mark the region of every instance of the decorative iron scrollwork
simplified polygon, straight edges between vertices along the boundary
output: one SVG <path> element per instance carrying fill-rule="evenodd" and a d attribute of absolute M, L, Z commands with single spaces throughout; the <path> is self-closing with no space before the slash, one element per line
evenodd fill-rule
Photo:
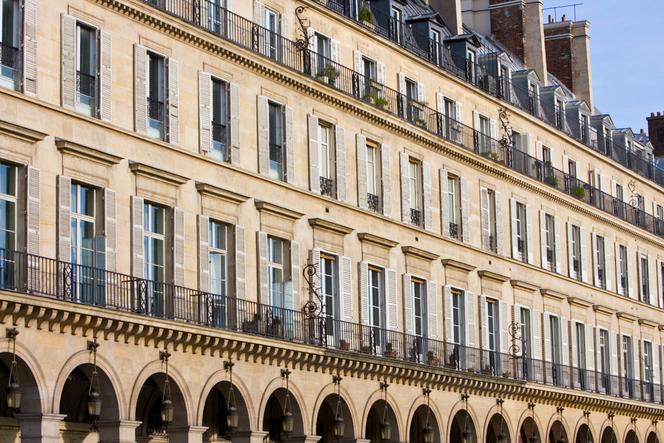
<path fill-rule="evenodd" d="M 309 48 L 310 41 L 310 37 L 308 31 L 309 27 L 308 19 L 304 18 L 303 15 L 306 8 L 303 6 L 298 6 L 295 11 L 295 13 L 302 35 L 295 42 L 296 49 L 300 51 L 303 51 Z"/>
<path fill-rule="evenodd" d="M 510 123 L 510 114 L 504 106 L 499 109 L 499 117 L 502 129 L 503 134 L 500 142 L 504 149 L 507 149 L 511 146 L 513 141 L 512 136 L 513 131 Z"/>

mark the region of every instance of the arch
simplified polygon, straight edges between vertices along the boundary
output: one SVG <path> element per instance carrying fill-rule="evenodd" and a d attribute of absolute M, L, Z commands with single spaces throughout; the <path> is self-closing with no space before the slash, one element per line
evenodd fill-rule
<path fill-rule="evenodd" d="M 26 360 L 22 358 L 18 351 L 18 345 L 17 343 L 16 364 L 16 369 L 12 376 L 16 382 L 20 385 L 22 395 L 20 413 L 27 414 L 40 413 L 45 410 L 43 385 L 40 386 L 38 379 L 30 364 Z M 6 387 L 9 382 L 9 375 L 12 364 L 12 352 L 2 352 L 0 355 L 0 386 Z M 0 416 L 11 416 L 16 411 L 8 410 L 6 406 L 6 392 L 3 387 L 0 391 Z"/>
<path fill-rule="evenodd" d="M 659 443 L 659 439 L 655 431 L 651 431 L 648 435 L 646 441 L 646 443 Z"/>
<path fill-rule="evenodd" d="M 625 443 L 639 443 L 639 440 L 637 435 L 635 431 L 632 429 L 627 432 L 625 438 Z"/>
<path fill-rule="evenodd" d="M 316 422 L 314 426 L 315 434 L 321 437 L 320 443 L 331 443 L 336 442 L 333 426 L 335 418 L 340 415 L 343 420 L 344 426 L 344 433 L 338 440 L 354 440 L 356 435 L 355 430 L 356 425 L 352 413 L 344 396 L 330 393 L 322 401 L 318 410 Z"/>
<path fill-rule="evenodd" d="M 601 434 L 601 438 L 599 443 L 618 443 L 618 437 L 614 429 L 610 426 L 606 426 L 603 430 Z"/>
<path fill-rule="evenodd" d="M 494 413 L 488 421 L 487 424 L 485 434 L 485 439 L 486 443 L 512 443 L 511 435 L 508 423 L 500 413 Z"/>
<path fill-rule="evenodd" d="M 400 435 L 401 429 L 399 425 L 396 412 L 389 402 L 382 398 L 375 400 L 369 409 L 366 420 L 364 432 L 365 439 L 369 440 L 373 443 L 383 443 L 387 442 L 398 443 L 401 439 Z M 390 435 L 387 439 L 381 437 L 382 431 L 389 423 Z"/>
<path fill-rule="evenodd" d="M 93 365 L 89 363 L 85 363 L 77 366 L 68 374 L 62 390 L 57 395 L 59 402 L 58 409 L 60 414 L 66 415 L 64 421 L 81 423 L 92 421 L 87 415 L 87 396 L 92 377 Z M 97 368 L 98 383 L 98 387 L 102 402 L 102 414 L 98 419 L 106 421 L 118 421 L 120 418 L 120 411 L 118 406 L 118 402 L 112 382 L 103 369 Z"/>
<path fill-rule="evenodd" d="M 592 434 L 592 431 L 587 423 L 582 423 L 577 430 L 575 439 L 575 443 L 594 443 L 594 438 Z"/>
<path fill-rule="evenodd" d="M 237 408 L 238 416 L 238 425 L 236 431 L 242 432 L 251 430 L 250 420 L 250 416 L 245 399 L 237 389 L 235 383 L 231 386 L 230 380 L 223 380 L 215 384 L 204 399 L 205 403 L 203 409 L 202 426 L 207 428 L 203 436 L 203 441 L 217 441 L 217 437 L 231 437 L 231 431 L 227 425 L 227 418 L 228 404 L 232 401 L 233 405 Z"/>
<path fill-rule="evenodd" d="M 228 381 L 228 373 L 224 370 L 218 370 L 209 377 L 204 386 L 199 397 L 198 408 L 196 414 L 196 422 L 199 426 L 203 423 L 204 411 L 207 400 L 210 393 L 219 383 Z M 233 372 L 233 384 L 236 395 L 240 395 L 245 403 L 247 414 L 249 429 L 257 429 L 255 418 L 255 410 L 254 405 L 250 402 L 251 397 L 246 384 L 239 375 Z"/>
<path fill-rule="evenodd" d="M 253 429 L 262 429 L 262 425 L 265 419 L 265 414 L 267 409 L 267 405 L 273 393 L 285 386 L 284 380 L 280 377 L 276 377 L 268 383 L 263 392 L 258 411 L 258 416 L 256 424 Z M 291 397 L 291 400 L 295 400 L 300 411 L 302 417 L 309 417 L 303 395 L 297 385 L 291 380 L 289 382 L 289 389 Z M 303 435 L 309 435 L 310 433 L 309 422 L 303 421 Z"/>
<path fill-rule="evenodd" d="M 410 420 L 409 433 L 409 437 L 408 441 L 413 442 L 424 442 L 424 430 L 427 426 L 433 431 L 433 443 L 440 443 L 443 441 L 441 433 L 441 427 L 435 413 L 429 405 L 421 404 L 414 412 Z"/>
<path fill-rule="evenodd" d="M 186 400 L 182 390 L 182 384 L 177 382 L 175 378 L 171 376 L 171 372 L 169 367 L 169 374 L 167 377 L 165 373 L 160 371 L 149 375 L 142 383 L 136 400 L 136 404 L 134 412 L 134 416 L 141 424 L 136 430 L 136 436 L 167 435 L 170 427 L 183 429 L 190 423 L 189 416 L 191 413 L 191 409 L 187 407 Z M 172 423 L 163 423 L 161 419 L 161 403 L 165 393 L 164 391 L 166 379 L 168 380 L 172 403 L 174 407 Z"/>
<path fill-rule="evenodd" d="M 465 409 L 460 409 L 455 414 L 453 418 L 450 422 L 449 436 L 448 441 L 453 442 L 460 442 L 477 443 L 479 440 L 476 425 L 470 413 Z"/>
<path fill-rule="evenodd" d="M 355 436 L 359 436 L 362 435 L 361 426 L 361 422 L 352 397 L 342 384 L 340 387 L 341 396 L 350 415 L 353 428 L 351 433 Z M 314 404 L 311 426 L 311 429 L 315 429 L 318 416 L 321 406 L 328 396 L 332 394 L 336 395 L 336 387 L 333 383 L 329 383 L 322 388 L 318 395 Z M 346 434 L 351 430 L 348 428 L 349 424 L 349 420 L 346 420 L 345 410 L 344 412 L 344 418 L 346 422 Z"/>
<path fill-rule="evenodd" d="M 446 427 L 437 403 L 432 400 L 427 404 L 426 395 L 418 396 L 411 406 L 408 415 L 408 419 L 406 424 L 406 428 L 410 437 L 410 431 L 417 419 L 422 417 L 415 414 L 419 412 L 427 412 L 427 409 L 419 409 L 423 406 L 428 407 L 431 415 L 430 418 L 430 423 L 434 430 L 434 442 L 441 442 L 445 441 L 444 434 Z"/>
<path fill-rule="evenodd" d="M 535 419 L 531 416 L 527 416 L 523 421 L 519 429 L 518 437 L 516 441 L 520 443 L 535 441 L 541 442 L 542 440 L 540 429 Z"/>
<path fill-rule="evenodd" d="M 261 430 L 269 432 L 270 441 L 283 441 L 283 437 L 296 437 L 306 435 L 304 429 L 304 418 L 300 404 L 292 394 L 283 387 L 279 387 L 271 393 L 265 405 L 265 409 L 263 413 L 262 425 Z M 284 412 L 287 407 L 293 416 L 293 430 L 289 435 L 284 436 L 282 429 L 282 420 Z"/>
<path fill-rule="evenodd" d="M 404 428 L 399 420 L 402 416 L 399 406 L 399 404 L 389 392 L 385 395 L 380 389 L 376 389 L 369 397 L 366 402 L 364 408 L 361 426 L 361 433 L 358 435 L 365 435 L 371 409 L 377 401 L 386 399 L 389 406 L 396 416 L 395 419 L 398 429 L 391 428 L 393 438 L 395 431 L 399 431 L 399 441 L 405 441 L 405 436 L 401 434 Z"/>
<path fill-rule="evenodd" d="M 548 434 L 547 443 L 559 443 L 568 442 L 569 440 L 568 434 L 564 425 L 561 420 L 555 420 L 551 425 Z"/>

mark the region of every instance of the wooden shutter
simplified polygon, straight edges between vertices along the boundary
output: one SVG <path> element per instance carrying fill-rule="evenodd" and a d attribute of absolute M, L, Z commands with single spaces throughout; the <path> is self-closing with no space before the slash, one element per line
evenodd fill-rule
<path fill-rule="evenodd" d="M 495 140 L 497 137 L 497 123 L 495 119 L 490 119 L 490 134 L 491 138 Z"/>
<path fill-rule="evenodd" d="M 489 222 L 490 214 L 490 207 L 488 194 L 488 190 L 485 188 L 480 188 L 481 196 L 481 217 L 482 239 L 482 245 L 484 249 L 490 249 L 490 226 Z"/>
<path fill-rule="evenodd" d="M 638 266 L 630 266 L 630 256 L 632 260 L 635 257 L 633 249 L 627 246 L 627 283 L 628 281 L 627 289 L 627 293 L 630 298 L 635 298 L 634 289 L 635 283 L 638 287 L 638 276 L 633 275 Z"/>
<path fill-rule="evenodd" d="M 432 281 L 427 281 L 427 290 L 426 294 L 427 298 L 427 315 L 426 315 L 428 327 L 428 338 L 430 339 L 437 340 L 439 335 L 438 308 L 438 301 L 437 284 Z"/>
<path fill-rule="evenodd" d="M 110 122 L 112 118 L 112 37 L 110 32 L 104 31 L 99 31 L 101 56 L 100 57 L 100 84 L 99 86 L 100 94 L 99 115 L 102 120 Z"/>
<path fill-rule="evenodd" d="M 183 286 L 185 282 L 185 215 L 184 210 L 177 208 L 173 208 L 173 249 L 174 285 Z"/>
<path fill-rule="evenodd" d="M 611 275 L 613 275 L 609 272 L 610 266 L 610 251 L 608 237 L 604 237 L 604 243 L 605 241 L 604 250 L 604 276 L 606 288 L 607 290 L 611 291 L 613 287 L 612 284 Z M 651 279 L 655 277 L 655 273 L 651 272 L 649 274 Z M 651 289 L 653 286 L 651 284 Z"/>
<path fill-rule="evenodd" d="M 309 178 L 310 190 L 320 195 L 320 178 L 319 155 L 319 149 L 320 145 L 319 140 L 319 118 L 312 114 L 308 114 L 308 121 L 309 151 Z"/>
<path fill-rule="evenodd" d="M 369 302 L 368 279 L 368 263 L 364 261 L 359 263 L 359 281 L 360 303 L 360 312 L 361 318 L 360 320 L 363 325 L 369 325 Z"/>
<path fill-rule="evenodd" d="M 240 148 L 241 144 L 240 129 L 240 104 L 239 85 L 231 81 L 230 86 L 230 162 L 235 165 L 240 165 Z"/>
<path fill-rule="evenodd" d="M 562 245 L 562 223 L 559 216 L 554 218 L 555 242 L 555 270 L 558 274 L 563 272 L 562 265 L 562 251 L 561 253 Z"/>
<path fill-rule="evenodd" d="M 595 347 L 594 338 L 595 336 L 594 329 L 591 325 L 587 324 L 584 326 L 585 334 L 586 356 L 586 368 L 591 371 L 594 371 L 595 367 Z M 594 377 L 588 377 L 588 379 L 592 379 Z"/>
<path fill-rule="evenodd" d="M 396 330 L 398 329 L 398 316 L 397 293 L 397 277 L 396 272 L 392 269 L 385 269 L 386 305 L 387 309 L 386 313 L 387 321 L 387 329 Z"/>
<path fill-rule="evenodd" d="M 509 319 L 509 309 L 507 303 L 502 301 L 498 301 L 499 315 L 500 337 L 500 352 L 506 354 L 508 353 L 511 346 L 510 337 L 508 332 L 510 320 Z"/>
<path fill-rule="evenodd" d="M 430 165 L 428 161 L 423 161 L 422 164 L 423 197 L 423 205 L 424 227 L 427 230 L 432 230 L 432 208 L 431 192 L 432 186 L 430 174 Z"/>
<path fill-rule="evenodd" d="M 142 134 L 147 134 L 148 120 L 147 97 L 148 93 L 147 89 L 148 85 L 147 79 L 148 67 L 148 58 L 146 48 L 135 43 L 134 48 L 134 115 L 135 131 Z"/>
<path fill-rule="evenodd" d="M 198 289 L 203 292 L 210 292 L 210 277 L 209 266 L 210 262 L 209 255 L 209 217 L 204 215 L 198 215 L 198 265 L 198 277 L 199 275 Z"/>
<path fill-rule="evenodd" d="M 289 106 L 284 106 L 285 120 L 285 140 L 286 162 L 286 181 L 291 184 L 295 184 L 295 169 L 294 146 L 293 119 L 293 108 Z"/>
<path fill-rule="evenodd" d="M 471 210 L 470 209 L 470 201 L 469 184 L 467 179 L 461 177 L 459 180 L 460 189 L 461 211 L 461 219 L 462 241 L 465 243 L 470 243 L 470 230 L 469 219 Z"/>
<path fill-rule="evenodd" d="M 291 272 L 292 292 L 292 308 L 296 310 L 300 310 L 300 293 L 299 295 L 300 287 L 300 268 L 299 245 L 297 241 L 294 240 L 290 241 L 291 264 L 290 262 L 291 267 L 290 274 Z"/>
<path fill-rule="evenodd" d="M 262 96 L 258 96 L 257 100 L 258 128 L 258 155 L 259 173 L 265 175 L 269 175 L 269 103 L 267 97 Z"/>
<path fill-rule="evenodd" d="M 23 76 L 22 80 L 23 92 L 28 95 L 33 96 L 37 96 L 37 49 L 36 8 L 37 0 L 23 0 L 23 69 Z"/>
<path fill-rule="evenodd" d="M 503 255 L 503 227 L 502 223 L 503 219 L 502 213 L 502 209 L 501 192 L 494 192 L 495 203 L 496 241 L 496 246 L 497 254 Z"/>
<path fill-rule="evenodd" d="M 77 22 L 75 18 L 66 14 L 62 14 L 61 19 L 61 102 L 63 107 L 74 111 L 76 102 L 76 65 L 77 51 L 76 46 Z"/>
<path fill-rule="evenodd" d="M 611 375 L 616 376 L 620 373 L 620 368 L 618 358 L 618 346 L 620 338 L 618 334 L 612 334 L 609 330 L 609 343 L 611 359 L 610 365 L 611 372 L 610 370 Z"/>
<path fill-rule="evenodd" d="M 546 213 L 543 209 L 539 211 L 540 235 L 540 241 L 541 263 L 541 267 L 545 268 L 547 261 L 547 256 L 546 241 L 547 237 L 546 230 Z"/>
<path fill-rule="evenodd" d="M 335 154 L 336 163 L 335 161 L 337 188 L 337 199 L 342 202 L 346 201 L 346 157 L 345 136 L 345 132 L 343 128 L 339 126 L 335 126 Z"/>
<path fill-rule="evenodd" d="M 657 386 L 660 382 L 660 346 L 656 343 L 652 343 L 652 347 L 653 375 L 653 383 Z"/>
<path fill-rule="evenodd" d="M 445 341 L 448 343 L 453 343 L 453 316 L 452 309 L 453 305 L 452 296 L 452 287 L 449 285 L 445 285 L 443 290 L 444 296 L 444 300 L 443 307 L 444 305 Z"/>
<path fill-rule="evenodd" d="M 569 222 L 567 222 L 567 241 L 568 263 L 568 276 L 573 279 L 575 274 L 574 268 L 573 257 L 573 225 Z"/>
<path fill-rule="evenodd" d="M 104 225 L 105 247 L 105 269 L 112 272 L 116 272 L 116 254 L 117 221 L 116 192 L 108 188 L 107 187 L 104 191 Z"/>
<path fill-rule="evenodd" d="M 71 218 L 71 178 L 63 175 L 58 175 L 58 220 L 57 224 L 58 254 L 58 259 L 65 262 L 71 262 L 71 228 L 70 224 Z"/>
<path fill-rule="evenodd" d="M 442 168 L 439 171 L 440 206 L 441 230 L 442 235 L 446 237 L 450 237 L 449 222 L 450 218 L 448 201 L 449 197 L 448 190 L 448 173 L 446 169 Z"/>
<path fill-rule="evenodd" d="M 473 347 L 477 345 L 476 334 L 477 312 L 476 305 L 477 307 L 477 297 L 471 292 L 465 292 L 465 321 L 466 329 L 465 333 L 466 341 L 466 346 Z"/>
<path fill-rule="evenodd" d="M 411 221 L 410 215 L 411 205 L 409 189 L 409 182 L 410 178 L 409 173 L 409 158 L 408 154 L 404 152 L 400 152 L 399 156 L 400 158 L 400 168 L 401 190 L 401 204 L 402 222 L 406 223 L 410 223 Z"/>
<path fill-rule="evenodd" d="M 591 243 L 592 259 L 590 265 L 592 266 L 593 274 L 593 283 L 595 287 L 600 287 L 599 277 L 598 272 L 597 247 L 597 236 L 593 231 L 591 234 Z"/>
<path fill-rule="evenodd" d="M 246 280 L 245 259 L 246 255 L 245 240 L 245 228 L 241 225 L 235 225 L 233 238 L 235 242 L 233 268 L 233 275 L 235 278 L 235 297 L 238 299 L 246 299 Z"/>
<path fill-rule="evenodd" d="M 335 39 L 331 39 L 330 41 L 331 51 L 331 60 L 336 63 L 340 63 L 340 43 L 339 41 Z"/>
<path fill-rule="evenodd" d="M 399 93 L 398 98 L 400 107 L 401 117 L 405 117 L 406 109 L 406 76 L 402 73 L 398 73 L 398 79 Z"/>
<path fill-rule="evenodd" d="M 358 203 L 358 207 L 364 209 L 368 209 L 367 194 L 367 154 L 366 137 L 360 134 L 356 134 L 356 141 L 357 165 L 357 181 Z"/>
<path fill-rule="evenodd" d="M 360 74 L 358 77 L 358 86 L 357 84 L 358 91 L 354 92 L 361 98 L 363 98 L 365 90 L 365 74 L 364 70 L 363 57 L 361 52 L 357 50 L 353 50 L 354 67 L 354 71 Z"/>
<path fill-rule="evenodd" d="M 565 317 L 560 317 L 561 342 L 561 362 L 564 366 L 569 364 L 569 323 Z"/>
<path fill-rule="evenodd" d="M 199 148 L 201 153 L 205 153 L 210 152 L 212 140 L 211 128 L 212 112 L 212 84 L 211 75 L 203 71 L 199 71 Z"/>
<path fill-rule="evenodd" d="M 385 83 L 385 67 L 384 63 L 380 62 L 376 62 L 377 72 L 377 82 L 382 85 L 386 84 Z"/>
<path fill-rule="evenodd" d="M 534 264 L 534 250 L 533 239 L 534 233 L 533 235 L 532 220 L 532 210 L 527 206 L 525 207 L 526 227 L 526 239 L 527 255 L 527 259 L 529 264 Z"/>
<path fill-rule="evenodd" d="M 132 243 L 132 276 L 139 278 L 144 278 L 145 269 L 144 268 L 145 260 L 143 239 L 144 235 L 143 215 L 144 213 L 144 199 L 136 196 L 131 196 L 131 209 L 132 231 L 131 241 Z"/>
<path fill-rule="evenodd" d="M 381 170 L 382 192 L 382 203 L 383 215 L 390 217 L 391 215 L 391 197 L 390 174 L 390 168 L 389 149 L 388 145 L 384 144 L 381 147 L 381 152 L 380 156 L 381 160 Z"/>
<path fill-rule="evenodd" d="M 552 362 L 551 328 L 551 324 L 550 317 L 552 316 L 548 313 L 544 313 L 543 321 L 544 329 L 544 357 L 546 362 Z"/>
<path fill-rule="evenodd" d="M 168 130 L 168 142 L 175 144 L 179 144 L 179 80 L 178 65 L 177 61 L 170 58 L 168 58 L 168 107 L 169 111 Z"/>
<path fill-rule="evenodd" d="M 532 309 L 531 314 L 532 337 L 533 343 L 532 350 L 534 359 L 542 359 L 542 335 L 541 331 L 542 321 L 542 316 L 538 310 Z"/>
<path fill-rule="evenodd" d="M 40 249 L 40 170 L 31 166 L 27 166 L 26 171 L 26 206 L 27 210 L 26 217 L 26 239 L 25 250 L 28 254 L 39 255 Z"/>
<path fill-rule="evenodd" d="M 411 274 L 403 274 L 402 289 L 403 293 L 404 309 L 404 316 L 405 334 L 414 334 L 414 302 L 411 285 L 412 283 L 412 278 Z"/>
<path fill-rule="evenodd" d="M 268 235 L 264 232 L 258 231 L 257 234 L 258 269 L 258 280 L 259 298 L 258 302 L 264 304 L 271 304 L 271 300 L 269 300 L 268 275 Z"/>
<path fill-rule="evenodd" d="M 353 322 L 353 305 L 352 282 L 352 261 L 350 257 L 342 256 L 339 257 L 340 269 L 340 273 L 341 303 L 341 307 L 340 311 L 342 320 L 348 322 Z"/>
<path fill-rule="evenodd" d="M 518 249 L 518 242 L 517 219 L 517 202 L 514 198 L 510 198 L 510 215 L 511 237 L 511 247 L 512 255 L 511 255 L 513 259 L 520 260 Z"/>
<path fill-rule="evenodd" d="M 581 273 L 583 282 L 588 283 L 589 280 L 587 270 L 589 262 L 587 255 L 588 254 L 587 241 L 586 233 L 584 228 L 580 228 L 581 257 Z"/>
<path fill-rule="evenodd" d="M 478 308 L 480 323 L 480 329 L 481 335 L 480 339 L 481 345 L 481 349 L 486 350 L 488 349 L 488 339 L 489 335 L 488 326 L 488 318 L 487 299 L 485 295 L 480 295 L 479 298 Z"/>

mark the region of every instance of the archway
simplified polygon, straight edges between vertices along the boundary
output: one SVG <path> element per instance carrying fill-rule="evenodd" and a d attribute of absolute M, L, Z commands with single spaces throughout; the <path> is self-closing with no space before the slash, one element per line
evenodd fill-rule
<path fill-rule="evenodd" d="M 633 430 L 629 430 L 625 438 L 625 443 L 639 443 L 639 440 L 637 435 L 635 431 Z"/>
<path fill-rule="evenodd" d="M 154 374 L 147 378 L 143 384 L 139 393 L 136 409 L 136 420 L 142 423 L 136 430 L 137 439 L 147 437 L 167 437 L 169 427 L 184 429 L 188 426 L 186 404 L 180 388 L 171 376 L 168 376 L 168 386 L 166 383 L 166 375 L 160 372 Z M 162 420 L 162 404 L 164 399 L 168 397 L 168 391 L 170 391 L 170 397 L 173 407 L 173 413 L 172 422 L 167 423 Z"/>
<path fill-rule="evenodd" d="M 329 394 L 323 401 L 317 414 L 316 427 L 316 435 L 321 437 L 320 443 L 332 443 L 338 441 L 349 441 L 355 439 L 354 432 L 354 422 L 349 408 L 345 400 L 336 394 Z M 335 421 L 338 415 L 339 415 L 343 423 L 343 434 L 337 438 L 334 431 Z"/>
<path fill-rule="evenodd" d="M 565 428 L 561 422 L 557 420 L 553 424 L 550 429 L 548 439 L 549 443 L 565 443 L 569 441 Z"/>
<path fill-rule="evenodd" d="M 594 441 L 591 430 L 587 424 L 582 424 L 579 428 L 577 432 L 575 442 L 578 443 L 594 443 Z"/>
<path fill-rule="evenodd" d="M 496 413 L 491 418 L 489 422 L 486 434 L 486 443 L 511 443 L 508 426 L 504 418 L 500 414 Z"/>
<path fill-rule="evenodd" d="M 0 356 L 0 417 L 5 417 L 6 426 L 0 430 L 0 441 L 18 441 L 20 423 L 15 417 L 19 414 L 24 414 L 28 415 L 41 413 L 41 400 L 38 386 L 34 374 L 24 360 L 17 356 L 16 359 L 16 366 L 11 377 L 20 384 L 21 400 L 20 409 L 15 410 L 8 408 L 7 401 L 7 392 L 5 388 L 8 386 L 10 370 L 12 363 L 12 353 L 2 353 Z"/>
<path fill-rule="evenodd" d="M 647 438 L 646 443 L 659 443 L 659 441 L 658 437 L 655 432 L 650 432 L 650 433 Z"/>
<path fill-rule="evenodd" d="M 519 436 L 518 443 L 529 443 L 540 442 L 541 440 L 540 432 L 538 428 L 536 423 L 532 417 L 527 417 L 524 421 L 519 431 Z"/>
<path fill-rule="evenodd" d="M 615 433 L 611 427 L 606 427 L 602 433 L 602 434 L 600 442 L 603 443 L 617 443 L 617 438 L 615 434 Z"/>
<path fill-rule="evenodd" d="M 477 435 L 474 422 L 466 410 L 460 410 L 455 415 L 452 421 L 450 432 L 450 442 L 469 443 L 477 443 Z"/>
<path fill-rule="evenodd" d="M 383 398 L 374 402 L 369 411 L 365 429 L 365 438 L 373 443 L 399 442 L 399 432 L 397 418 L 392 408 Z M 389 438 L 383 438 L 387 435 L 381 435 L 389 433 Z"/>
<path fill-rule="evenodd" d="M 203 435 L 203 442 L 217 441 L 230 438 L 234 432 L 250 431 L 249 415 L 246 403 L 239 391 L 235 386 L 231 392 L 231 383 L 228 381 L 221 381 L 214 386 L 207 395 L 203 413 L 202 425 L 208 428 Z M 235 429 L 229 428 L 228 417 L 229 408 L 236 408 L 237 416 L 237 426 Z"/>
<path fill-rule="evenodd" d="M 291 437 L 303 436 L 304 432 L 303 419 L 300 407 L 292 395 L 288 394 L 288 391 L 284 388 L 278 388 L 269 397 L 264 414 L 262 427 L 263 431 L 269 432 L 269 437 L 271 441 L 283 441 Z M 287 409 L 292 415 L 292 431 L 288 432 L 284 432 L 284 414 Z"/>
<path fill-rule="evenodd" d="M 441 443 L 440 427 L 433 412 L 429 406 L 423 404 L 417 408 L 412 418 L 409 433 L 409 442 L 414 443 L 424 443 L 426 440 L 424 435 L 428 432 L 432 433 L 433 443 Z"/>

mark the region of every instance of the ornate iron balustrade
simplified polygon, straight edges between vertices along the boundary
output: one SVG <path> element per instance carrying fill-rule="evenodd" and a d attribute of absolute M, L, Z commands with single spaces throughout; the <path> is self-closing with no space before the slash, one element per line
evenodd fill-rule
<path fill-rule="evenodd" d="M 320 189 L 321 195 L 329 196 L 334 198 L 336 195 L 336 190 L 335 181 L 331 178 L 320 176 Z"/>
<path fill-rule="evenodd" d="M 412 224 L 418 226 L 423 226 L 422 213 L 419 209 L 412 208 L 410 210 L 410 220 Z"/>
<path fill-rule="evenodd" d="M 379 196 L 374 194 L 368 193 L 367 196 L 367 201 L 368 209 L 375 212 L 381 212 L 380 198 Z"/>
<path fill-rule="evenodd" d="M 449 231 L 450 237 L 457 239 L 461 238 L 460 237 L 460 227 L 457 223 L 451 222 L 449 222 Z"/>

